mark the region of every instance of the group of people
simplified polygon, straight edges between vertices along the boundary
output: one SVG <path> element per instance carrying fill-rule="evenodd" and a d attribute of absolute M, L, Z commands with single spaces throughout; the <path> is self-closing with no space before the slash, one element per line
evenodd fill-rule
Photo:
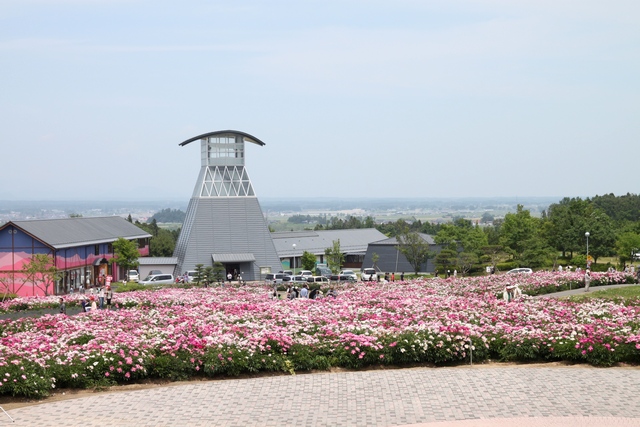
<path fill-rule="evenodd" d="M 387 282 L 392 281 L 390 282 L 395 282 L 396 278 L 396 276 L 394 272 L 388 273 L 389 272 L 385 272 L 384 275 L 384 280 Z M 400 277 L 400 281 L 404 281 L 404 277 L 405 273 L 403 272 L 401 272 Z"/>
<path fill-rule="evenodd" d="M 83 297 L 80 303 L 82 312 L 95 311 L 99 309 L 105 309 L 103 308 L 111 309 L 113 296 L 113 291 L 109 285 L 103 287 L 101 286 L 96 290 L 93 288 L 90 289 L 90 294 L 88 298 Z M 67 308 L 64 299 L 60 297 L 59 313 L 62 314 L 67 314 Z"/>
<path fill-rule="evenodd" d="M 101 285 L 96 291 L 92 288 L 90 291 L 90 295 L 88 299 L 82 297 L 81 303 L 81 307 L 83 312 L 94 311 L 98 309 L 105 309 L 103 308 L 111 309 L 113 296 L 113 291 L 110 285 L 102 287 Z"/>
<path fill-rule="evenodd" d="M 315 288 L 309 291 L 309 285 L 305 284 L 300 288 L 293 285 L 288 286 L 286 293 L 286 297 L 289 301 L 297 298 L 310 299 L 320 299 L 326 297 L 336 298 L 337 292 L 332 287 L 328 290 L 326 296 L 319 288 Z M 278 300 L 279 296 L 277 289 L 277 286 L 274 285 L 273 292 L 273 298 Z"/>

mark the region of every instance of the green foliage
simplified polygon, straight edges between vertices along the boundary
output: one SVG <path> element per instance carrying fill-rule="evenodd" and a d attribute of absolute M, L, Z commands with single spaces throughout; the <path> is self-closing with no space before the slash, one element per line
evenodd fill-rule
<path fill-rule="evenodd" d="M 152 223 L 154 221 L 161 223 L 178 223 L 182 224 L 186 216 L 185 212 L 178 209 L 173 209 L 167 208 L 155 213 L 152 217 L 147 220 L 148 223 Z"/>
<path fill-rule="evenodd" d="M 503 247 L 510 249 L 515 259 L 520 260 L 524 252 L 527 248 L 527 242 L 534 238 L 537 228 L 537 219 L 530 216 L 529 210 L 525 210 L 522 205 L 518 205 L 516 214 L 510 213 L 506 214 L 501 230 L 500 242 Z"/>
<path fill-rule="evenodd" d="M 151 360 L 149 367 L 149 373 L 151 377 L 165 379 L 173 381 L 180 381 L 189 379 L 196 374 L 196 370 L 197 364 L 195 364 L 196 360 L 189 352 L 179 351 L 171 354 L 156 354 Z"/>
<path fill-rule="evenodd" d="M 435 260 L 436 268 L 440 271 L 444 273 L 448 270 L 453 270 L 456 268 L 457 260 L 457 251 L 450 249 L 443 249 L 436 255 Z"/>
<path fill-rule="evenodd" d="M 120 237 L 113 244 L 114 257 L 108 261 L 111 264 L 115 262 L 126 270 L 135 269 L 139 264 L 138 260 L 139 254 L 137 244 L 137 242 L 124 239 Z"/>
<path fill-rule="evenodd" d="M 301 257 L 301 261 L 302 269 L 307 270 L 313 271 L 315 267 L 316 263 L 316 259 L 315 255 L 307 251 L 304 251 Z"/>
<path fill-rule="evenodd" d="M 195 273 L 194 280 L 197 285 L 199 285 L 202 283 L 206 282 L 206 273 L 205 268 L 203 264 L 196 264 L 195 267 Z"/>
<path fill-rule="evenodd" d="M 340 245 L 340 239 L 332 241 L 332 247 L 325 249 L 325 255 L 327 259 L 328 266 L 334 274 L 339 272 L 344 261 L 344 255 L 341 250 Z"/>
<path fill-rule="evenodd" d="M 628 261 L 632 260 L 633 253 L 640 253 L 640 234 L 631 231 L 627 231 L 620 234 L 617 239 L 616 244 L 616 251 L 621 265 L 623 265 Z"/>
<path fill-rule="evenodd" d="M 134 224 L 152 235 L 150 242 L 150 256 L 157 257 L 167 257 L 172 256 L 180 231 L 178 230 L 170 230 L 159 227 L 154 219 L 151 224 L 147 224 L 136 221 Z"/>
<path fill-rule="evenodd" d="M 0 394 L 3 394 L 37 399 L 41 399 L 49 396 L 50 392 L 56 385 L 56 380 L 42 367 L 32 362 L 20 360 L 13 360 L 2 367 L 3 383 L 0 389 Z"/>
<path fill-rule="evenodd" d="M 421 269 L 422 265 L 426 263 L 429 258 L 432 254 L 429 250 L 429 244 L 424 240 L 420 234 L 416 232 L 407 231 L 404 233 L 400 234 L 396 237 L 399 245 L 398 249 L 405 257 L 414 269 L 414 273 L 417 274 Z"/>
<path fill-rule="evenodd" d="M 212 269 L 212 279 L 219 283 L 224 280 L 224 275 L 225 269 L 224 265 L 220 262 L 214 262 Z"/>

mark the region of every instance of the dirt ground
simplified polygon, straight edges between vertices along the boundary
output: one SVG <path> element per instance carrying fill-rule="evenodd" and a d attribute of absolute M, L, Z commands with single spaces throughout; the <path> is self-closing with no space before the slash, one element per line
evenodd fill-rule
<path fill-rule="evenodd" d="M 0 406 L 7 410 L 70 399 L 74 399 L 112 393 L 134 391 L 162 387 L 170 387 L 179 386 L 195 382 L 210 381 L 222 381 L 230 379 L 255 378 L 268 376 L 289 375 L 285 373 L 263 373 L 265 374 L 247 375 L 238 377 L 206 378 L 196 378 L 190 381 L 184 381 L 174 382 L 158 380 L 154 380 L 124 385 L 119 385 L 100 390 L 84 389 L 54 389 L 49 397 L 40 400 L 8 396 L 0 396 Z M 537 363 L 518 363 L 487 362 L 473 365 L 473 369 L 493 368 L 501 366 L 513 366 L 533 368 L 544 367 L 583 367 L 588 366 L 583 364 L 574 364 L 563 362 Z M 419 365 L 395 367 L 389 366 L 381 366 L 371 367 L 362 370 L 396 369 L 421 369 L 427 367 L 438 369 L 435 365 L 420 364 Z M 327 374 L 354 371 L 349 369 L 333 368 L 329 371 L 316 371 L 297 373 L 295 375 Z M 620 364 L 613 368 L 592 368 L 595 369 L 640 369 L 640 366 Z M 457 365 L 452 368 L 469 368 L 469 365 Z"/>

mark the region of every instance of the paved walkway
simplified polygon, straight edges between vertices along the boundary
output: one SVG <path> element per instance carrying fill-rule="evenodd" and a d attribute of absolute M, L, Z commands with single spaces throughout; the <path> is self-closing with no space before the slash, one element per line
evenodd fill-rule
<path fill-rule="evenodd" d="M 586 293 L 583 287 L 575 289 L 536 296 L 535 298 L 556 298 L 569 296 L 574 295 L 582 295 Z M 637 284 L 620 284 L 616 285 L 591 286 L 588 293 L 592 293 L 601 290 L 634 286 L 640 286 Z"/>
<path fill-rule="evenodd" d="M 143 390 L 110 393 L 19 408 L 8 411 L 15 423 L 0 412 L 0 425 L 31 426 L 172 426 L 408 426 L 435 427 L 526 426 L 532 427 L 575 426 L 640 426 L 640 368 L 596 368 L 585 366 L 534 366 L 492 365 L 445 368 L 420 368 L 297 375 L 199 382 Z"/>

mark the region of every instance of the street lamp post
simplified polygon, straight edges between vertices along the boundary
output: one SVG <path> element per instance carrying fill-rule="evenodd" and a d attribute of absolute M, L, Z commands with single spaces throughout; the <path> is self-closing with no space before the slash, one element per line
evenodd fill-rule
<path fill-rule="evenodd" d="M 295 273 L 295 255 L 296 243 L 292 244 L 293 249 L 292 260 L 292 265 L 291 267 L 292 273 Z"/>
<path fill-rule="evenodd" d="M 589 238 L 590 234 L 589 232 L 585 232 L 586 242 L 586 254 L 587 262 L 586 260 L 587 266 L 588 269 L 589 267 Z"/>

